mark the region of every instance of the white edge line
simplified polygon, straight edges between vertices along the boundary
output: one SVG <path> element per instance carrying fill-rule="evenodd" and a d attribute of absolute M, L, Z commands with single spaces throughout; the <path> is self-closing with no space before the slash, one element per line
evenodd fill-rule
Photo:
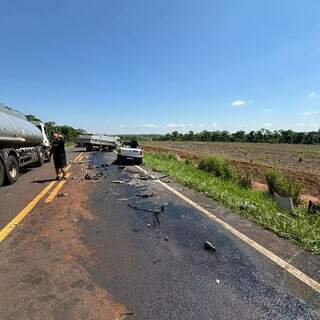
<path fill-rule="evenodd" d="M 200 211 L 219 224 L 234 235 L 249 245 L 279 266 L 285 270 L 311 288 L 320 293 L 320 283 L 310 277 L 301 271 L 290 264 L 286 261 L 270 251 L 233 227 L 204 208 L 184 195 L 160 180 L 154 180 L 157 182 L 168 190 L 170 191 L 198 210 Z M 135 167 L 146 174 L 149 172 L 139 166 Z"/>

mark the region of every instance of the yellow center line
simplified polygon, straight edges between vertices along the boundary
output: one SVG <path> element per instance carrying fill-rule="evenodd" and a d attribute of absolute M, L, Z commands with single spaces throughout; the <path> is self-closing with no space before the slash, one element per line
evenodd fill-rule
<path fill-rule="evenodd" d="M 46 204 L 51 203 L 54 199 L 63 186 L 65 184 L 66 180 L 62 180 L 51 193 L 45 201 Z M 82 152 L 76 157 L 77 158 L 73 161 L 76 163 L 78 163 L 82 158 L 84 156 Z M 72 166 L 70 163 L 66 168 L 66 171 L 68 171 Z M 66 175 L 66 178 L 69 178 L 71 174 L 72 173 L 70 173 Z"/>
<path fill-rule="evenodd" d="M 45 201 L 45 203 L 51 203 L 55 197 L 64 185 L 66 182 L 66 180 L 63 180 L 58 183 L 58 184 L 48 197 Z M 68 173 L 66 176 L 66 178 L 69 178 L 71 174 L 72 173 Z"/>
<path fill-rule="evenodd" d="M 52 181 L 49 185 L 28 204 L 18 215 L 3 228 L 0 232 L 0 242 L 2 242 L 10 233 L 15 228 L 17 224 L 21 222 L 26 215 L 30 213 L 30 212 L 50 190 L 54 185 L 57 181 Z"/>
<path fill-rule="evenodd" d="M 56 183 L 58 181 L 51 181 L 45 188 L 22 210 L 18 213 L 16 217 L 7 224 L 4 228 L 0 230 L 0 242 L 2 242 L 14 229 L 34 208 L 45 196 L 52 188 Z M 80 153 L 74 161 L 79 159 L 83 154 L 84 153 Z M 69 166 L 65 169 L 68 170 L 71 168 L 71 165 L 67 165 Z"/>
<path fill-rule="evenodd" d="M 79 159 L 78 158 L 78 163 L 83 159 L 84 155 L 82 153 Z"/>
<path fill-rule="evenodd" d="M 73 162 L 77 162 L 80 157 L 82 153 L 80 153 L 73 161 Z"/>

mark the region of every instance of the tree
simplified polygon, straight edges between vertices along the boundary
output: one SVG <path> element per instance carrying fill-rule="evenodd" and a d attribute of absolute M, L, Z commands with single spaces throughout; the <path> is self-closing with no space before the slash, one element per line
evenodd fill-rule
<path fill-rule="evenodd" d="M 29 115 L 26 115 L 27 120 L 30 121 L 40 122 L 42 121 L 35 116 L 31 114 L 27 114 Z"/>

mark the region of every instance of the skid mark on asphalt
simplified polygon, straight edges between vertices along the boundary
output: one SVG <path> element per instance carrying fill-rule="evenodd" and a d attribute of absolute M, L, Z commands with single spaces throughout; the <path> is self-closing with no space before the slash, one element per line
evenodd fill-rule
<path fill-rule="evenodd" d="M 198 204 L 165 183 L 159 180 L 155 180 L 155 181 L 174 194 L 186 202 L 190 205 L 206 215 L 212 220 L 219 224 L 224 228 L 243 241 L 249 245 L 289 273 L 302 282 L 320 294 L 320 283 L 308 276 L 304 273 L 290 264 L 286 261 L 273 253 L 244 234 L 239 231 Z M 135 167 L 145 174 L 148 174 L 148 172 L 142 168 L 138 166 Z"/>
<path fill-rule="evenodd" d="M 53 187 L 56 183 L 56 181 L 52 181 L 21 211 L 20 211 L 16 217 L 12 220 L 1 230 L 0 231 L 0 242 L 2 242 L 14 229 L 35 207 L 46 195 Z M 83 153 L 81 153 L 75 158 L 74 162 L 78 162 L 79 160 L 83 155 Z M 67 165 L 69 166 L 65 169 L 68 170 L 71 168 L 71 165 Z M 64 183 L 62 185 L 57 192 L 61 189 Z M 62 181 L 60 182 L 66 182 L 64 181 L 66 180 Z M 58 187 L 61 184 L 59 183 Z M 58 188 L 54 189 L 55 190 Z"/>

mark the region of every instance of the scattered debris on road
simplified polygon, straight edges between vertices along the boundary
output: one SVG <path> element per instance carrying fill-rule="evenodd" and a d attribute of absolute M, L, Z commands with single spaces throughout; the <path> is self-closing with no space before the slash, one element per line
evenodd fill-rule
<path fill-rule="evenodd" d="M 134 313 L 132 312 L 128 312 L 124 313 L 121 313 L 120 316 L 134 316 Z"/>
<path fill-rule="evenodd" d="M 69 195 L 66 193 L 60 193 L 56 196 L 59 197 L 64 197 Z"/>
<path fill-rule="evenodd" d="M 154 264 L 162 262 L 162 260 L 160 259 L 157 259 L 153 260 L 153 262 Z"/>
<path fill-rule="evenodd" d="M 110 183 L 115 184 L 125 184 L 129 182 L 130 181 L 124 180 L 114 180 Z"/>
<path fill-rule="evenodd" d="M 85 176 L 85 180 L 91 180 L 92 178 L 90 174 L 89 176 L 88 172 Z"/>
<path fill-rule="evenodd" d="M 204 249 L 208 251 L 215 251 L 217 250 L 215 246 L 213 246 L 213 244 L 211 242 L 207 241 L 204 243 Z"/>
<path fill-rule="evenodd" d="M 156 225 L 160 226 L 161 222 L 160 224 L 160 220 L 159 216 L 160 212 L 154 212 L 154 224 L 156 227 Z"/>
<path fill-rule="evenodd" d="M 145 198 L 153 197 L 154 195 L 154 193 L 149 193 L 151 194 L 135 194 L 134 196 L 138 197 Z"/>
<path fill-rule="evenodd" d="M 142 211 L 154 213 L 158 213 L 159 215 L 160 211 L 159 209 L 155 209 L 143 208 L 134 204 L 128 203 L 128 207 L 133 208 L 131 209 Z"/>

